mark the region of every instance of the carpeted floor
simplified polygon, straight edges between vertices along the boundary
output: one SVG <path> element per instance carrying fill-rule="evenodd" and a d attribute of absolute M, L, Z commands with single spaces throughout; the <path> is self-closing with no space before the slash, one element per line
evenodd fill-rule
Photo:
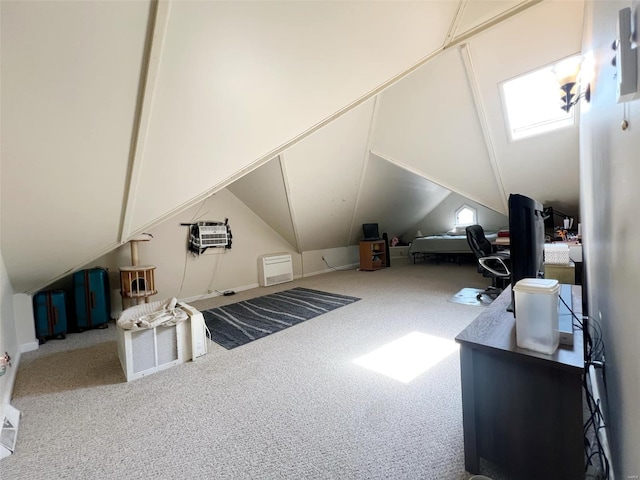
<path fill-rule="evenodd" d="M 287 284 L 241 292 L 233 297 L 217 297 L 193 303 L 203 310 L 299 286 L 363 299 L 231 351 L 209 342 L 209 353 L 200 359 L 127 383 L 118 360 L 115 327 L 68 335 L 66 340 L 49 341 L 37 351 L 23 354 L 11 404 L 22 412 L 15 454 L 0 462 L 2 480 L 85 479 L 242 479 L 465 480 L 472 476 L 464 471 L 459 355 L 451 352 L 407 384 L 355 363 L 358 359 L 416 331 L 448 343 L 481 312 L 477 307 L 448 302 L 449 298 L 464 287 L 485 287 L 485 281 L 471 265 L 396 262 L 390 268 L 374 272 L 340 271 L 310 277 Z M 487 471 L 483 472 L 495 480 L 502 478 Z"/>

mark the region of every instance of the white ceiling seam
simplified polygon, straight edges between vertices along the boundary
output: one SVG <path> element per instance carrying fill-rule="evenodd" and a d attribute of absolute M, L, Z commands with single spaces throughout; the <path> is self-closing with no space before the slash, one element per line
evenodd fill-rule
<path fill-rule="evenodd" d="M 360 202 L 362 190 L 369 160 L 369 152 L 371 147 L 376 120 L 378 115 L 380 95 L 376 95 L 374 99 L 373 111 L 371 115 L 366 146 L 363 155 L 363 160 L 361 172 L 360 174 L 358 188 L 352 212 L 352 218 L 346 241 L 348 245 L 355 234 L 356 228 L 355 222 Z M 358 231 L 362 227 L 357 227 Z"/>
<path fill-rule="evenodd" d="M 293 232 L 296 244 L 295 247 L 297 252 L 301 254 L 302 252 L 300 239 L 296 221 L 295 216 L 293 203 L 291 200 L 291 193 L 288 175 L 287 176 L 286 163 L 284 158 L 285 154 L 284 152 L 279 155 L 277 160 L 281 170 L 283 179 L 285 194 L 289 212 L 291 223 L 293 228 Z"/>
<path fill-rule="evenodd" d="M 456 32 L 463 17 L 465 9 L 469 0 L 460 0 L 459 4 L 452 21 L 449 30 L 443 43 L 443 48 L 447 48 L 452 41 L 454 40 Z"/>
<path fill-rule="evenodd" d="M 490 162 L 495 178 L 504 210 L 503 213 L 508 211 L 508 204 L 504 184 L 498 163 L 496 153 L 490 131 L 485 111 L 484 103 L 479 89 L 477 80 L 473 66 L 472 56 L 469 44 L 465 43 L 460 46 L 460 51 L 472 94 L 476 111 L 483 135 Z"/>
<path fill-rule="evenodd" d="M 137 194 L 137 189 L 144 159 L 145 145 L 148 135 L 160 64 L 162 59 L 162 52 L 165 40 L 171 5 L 171 1 L 159 0 L 151 2 L 151 14 L 154 18 L 150 20 L 150 45 L 144 59 L 146 63 L 143 67 L 141 81 L 141 92 L 138 99 L 131 146 L 129 172 L 127 178 L 127 182 L 119 235 L 120 243 L 125 243 L 132 235 L 130 231 Z"/>
<path fill-rule="evenodd" d="M 455 36 L 444 48 L 449 48 L 455 45 L 459 44 L 480 33 L 534 6 L 537 4 L 541 3 L 545 0 L 525 0 L 525 1 L 478 25 L 463 33 L 459 36 Z"/>

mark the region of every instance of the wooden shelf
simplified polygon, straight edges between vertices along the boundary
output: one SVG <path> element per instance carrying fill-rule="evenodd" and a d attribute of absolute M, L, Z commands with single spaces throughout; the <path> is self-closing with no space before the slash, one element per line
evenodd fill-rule
<path fill-rule="evenodd" d="M 375 240 L 371 241 L 360 241 L 359 245 L 360 261 L 360 270 L 372 271 L 385 268 L 387 264 L 387 257 L 384 240 Z"/>

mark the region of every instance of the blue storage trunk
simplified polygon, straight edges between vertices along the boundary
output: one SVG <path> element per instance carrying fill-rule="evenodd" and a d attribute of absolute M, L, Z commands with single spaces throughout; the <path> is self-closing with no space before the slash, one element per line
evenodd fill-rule
<path fill-rule="evenodd" d="M 67 330 L 67 319 L 66 296 L 63 290 L 50 290 L 36 293 L 33 298 L 34 316 L 36 331 L 36 335 L 41 345 L 51 338 L 58 338 L 65 339 Z"/>
<path fill-rule="evenodd" d="M 110 293 L 109 280 L 107 271 L 103 268 L 96 267 L 91 269 L 82 270 L 74 273 L 73 278 L 74 298 L 76 321 L 76 326 L 79 331 L 94 328 L 106 328 L 110 317 L 111 308 L 110 303 Z"/>

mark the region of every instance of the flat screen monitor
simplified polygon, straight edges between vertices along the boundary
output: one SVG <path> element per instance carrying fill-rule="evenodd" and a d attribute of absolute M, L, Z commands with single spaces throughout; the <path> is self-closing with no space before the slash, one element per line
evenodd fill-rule
<path fill-rule="evenodd" d="M 510 239 L 511 283 L 512 287 L 520 280 L 524 278 L 542 278 L 544 274 L 544 252 L 545 226 L 542 203 L 521 194 L 510 194 L 509 199 L 509 231 Z"/>
<path fill-rule="evenodd" d="M 364 240 L 380 240 L 379 234 L 378 223 L 364 223 L 363 226 L 363 232 Z"/>

